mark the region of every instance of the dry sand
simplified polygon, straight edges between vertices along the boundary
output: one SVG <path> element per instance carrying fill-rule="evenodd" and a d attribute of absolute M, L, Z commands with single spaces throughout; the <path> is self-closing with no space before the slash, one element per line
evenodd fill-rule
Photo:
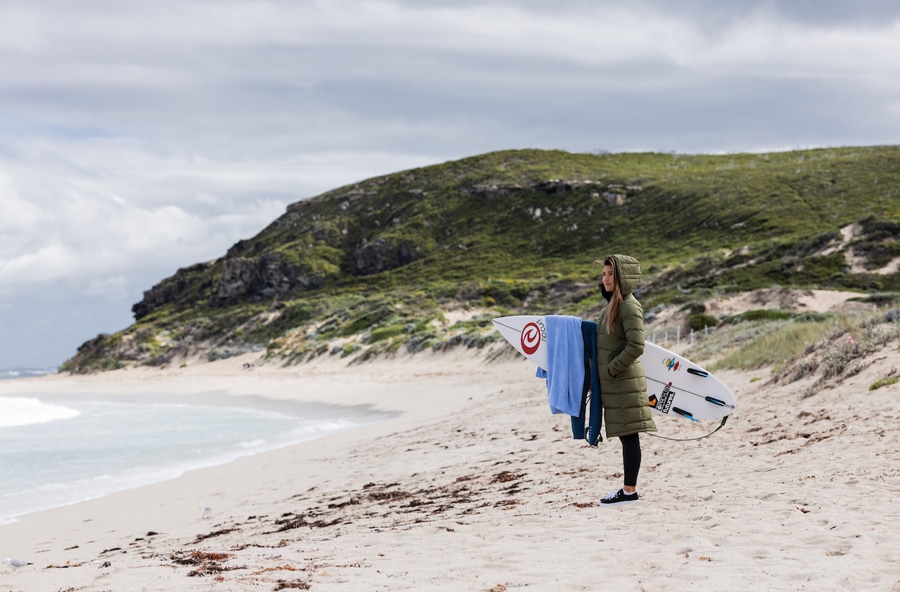
<path fill-rule="evenodd" d="M 166 482 L 30 516 L 0 528 L 0 557 L 16 555 L 35 564 L 15 571 L 0 564 L 0 591 L 228 591 L 298 589 L 354 591 L 394 590 L 553 591 L 580 590 L 900 590 L 900 442 L 895 425 L 900 417 L 900 384 L 869 391 L 867 387 L 900 361 L 900 353 L 884 350 L 866 370 L 841 385 L 802 400 L 804 385 L 766 386 L 767 372 L 722 374 L 737 396 L 739 408 L 723 429 L 708 439 L 684 443 L 642 436 L 644 457 L 639 486 L 643 501 L 627 507 L 597 508 L 596 500 L 621 484 L 621 449 L 617 439 L 594 448 L 572 439 L 567 418 L 549 414 L 544 386 L 528 362 L 511 354 L 489 363 L 472 352 L 408 357 L 347 367 L 340 359 L 285 369 L 242 358 L 172 370 L 126 370 L 84 378 L 63 376 L 0 383 L 0 395 L 36 393 L 94 393 L 137 398 L 156 392 L 186 394 L 212 391 L 349 404 L 371 403 L 403 415 L 378 424 L 188 474 Z M 659 417 L 660 435 L 698 437 L 716 426 Z M 205 503 L 213 507 L 209 519 L 200 516 Z"/>

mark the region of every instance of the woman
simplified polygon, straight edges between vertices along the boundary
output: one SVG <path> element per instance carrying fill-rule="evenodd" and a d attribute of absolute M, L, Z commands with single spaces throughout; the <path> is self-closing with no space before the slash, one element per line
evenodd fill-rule
<path fill-rule="evenodd" d="M 602 506 L 637 502 L 639 498 L 636 488 L 641 461 L 639 432 L 657 431 L 648 403 L 645 375 L 639 359 L 644 350 L 643 311 L 633 292 L 641 277 L 640 265 L 636 259 L 623 255 L 612 255 L 604 259 L 601 292 L 606 302 L 601 311 L 597 326 L 597 360 L 601 385 L 601 399 L 604 410 L 607 438 L 619 437 L 622 444 L 624 472 L 624 483 L 622 488 L 609 494 L 598 502 Z"/>

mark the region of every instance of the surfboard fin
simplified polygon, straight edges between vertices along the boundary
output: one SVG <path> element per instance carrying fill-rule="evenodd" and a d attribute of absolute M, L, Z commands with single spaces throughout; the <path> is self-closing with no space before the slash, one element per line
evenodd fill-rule
<path fill-rule="evenodd" d="M 676 407 L 672 407 L 672 411 L 689 419 L 692 421 L 699 423 L 699 420 L 695 419 L 690 413 L 686 411 Z"/>
<path fill-rule="evenodd" d="M 705 371 L 693 368 L 688 368 L 687 371 L 690 374 L 705 378 L 709 376 L 709 373 Z"/>

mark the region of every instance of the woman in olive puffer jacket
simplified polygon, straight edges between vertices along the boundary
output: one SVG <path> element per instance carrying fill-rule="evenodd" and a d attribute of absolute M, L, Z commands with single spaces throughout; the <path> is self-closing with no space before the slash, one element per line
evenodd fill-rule
<path fill-rule="evenodd" d="M 639 499 L 636 489 L 637 478 L 641 462 L 639 432 L 657 431 L 649 406 L 644 372 L 639 359 L 644 349 L 643 311 L 633 292 L 641 277 L 640 265 L 636 259 L 623 255 L 612 255 L 603 260 L 604 268 L 601 287 L 601 292 L 606 302 L 601 310 L 597 326 L 597 361 L 601 385 L 601 399 L 604 410 L 607 438 L 619 437 L 623 446 L 624 486 L 600 500 L 600 505 L 628 503 Z"/>

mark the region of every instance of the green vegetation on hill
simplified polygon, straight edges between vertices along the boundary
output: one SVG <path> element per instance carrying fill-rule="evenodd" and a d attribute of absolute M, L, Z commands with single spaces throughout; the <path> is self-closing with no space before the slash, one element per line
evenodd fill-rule
<path fill-rule="evenodd" d="M 503 151 L 374 178 L 290 205 L 286 213 L 254 237 L 238 242 L 220 259 L 182 269 L 149 290 L 134 308 L 136 324 L 115 335 L 102 335 L 84 344 L 62 370 L 86 372 L 134 363 L 160 365 L 203 352 L 211 359 L 264 348 L 271 357 L 294 363 L 327 353 L 359 360 L 404 349 L 414 351 L 462 346 L 478 347 L 497 339 L 488 319 L 501 314 L 550 313 L 590 316 L 597 310 L 599 268 L 591 262 L 607 253 L 628 253 L 641 259 L 646 277 L 639 290 L 646 310 L 673 305 L 697 307 L 693 320 L 702 328 L 717 319 L 704 315 L 701 302 L 717 294 L 770 286 L 900 291 L 900 275 L 876 272 L 900 255 L 900 147 L 867 147 L 735 155 L 621 154 L 581 154 L 533 150 Z M 840 230 L 857 223 L 853 235 Z M 461 311 L 458 321 L 447 315 Z"/>

